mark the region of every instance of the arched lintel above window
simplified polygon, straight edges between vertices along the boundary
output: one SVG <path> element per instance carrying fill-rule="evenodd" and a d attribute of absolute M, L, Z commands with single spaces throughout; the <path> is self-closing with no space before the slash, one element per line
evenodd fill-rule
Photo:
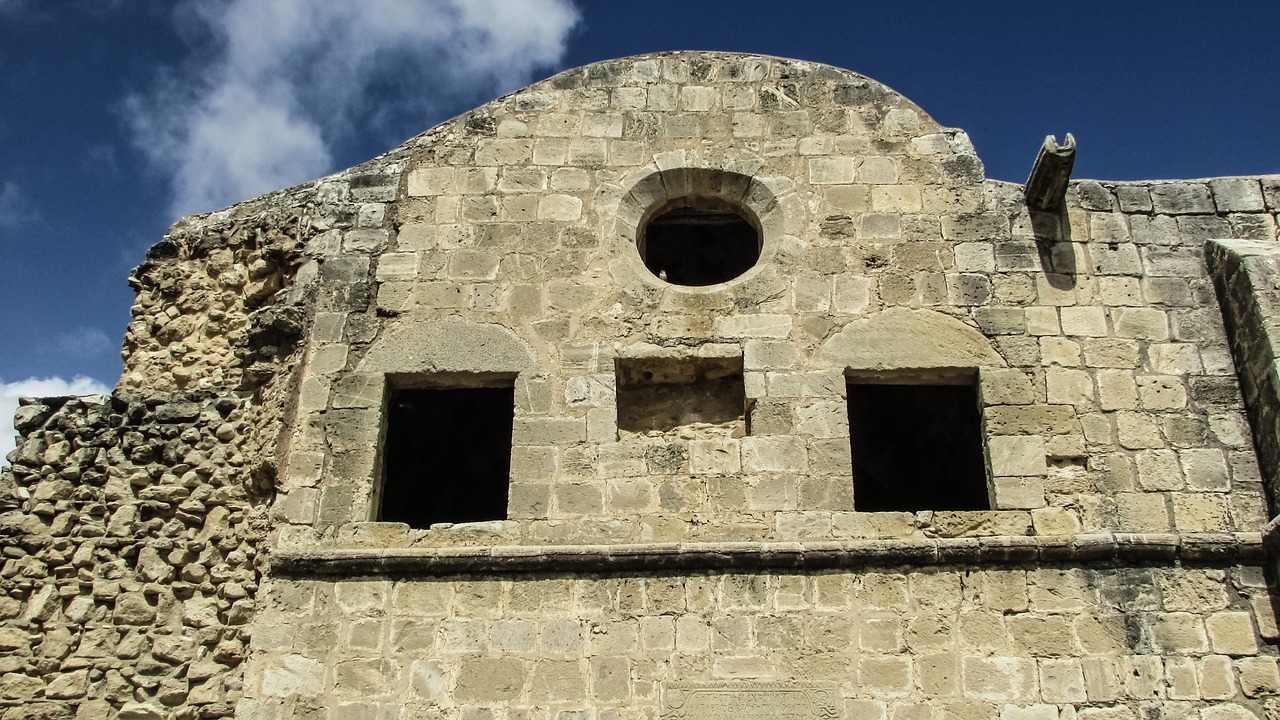
<path fill-rule="evenodd" d="M 773 258 L 786 224 L 784 206 L 767 179 L 722 168 L 677 166 L 651 169 L 624 192 L 615 213 L 617 253 L 648 282 L 689 291 L 714 291 L 718 286 L 745 278 Z M 684 256 L 682 250 L 696 245 L 701 249 Z"/>
<path fill-rule="evenodd" d="M 414 374 L 468 373 L 475 375 L 491 374 L 513 376 L 535 370 L 537 366 L 536 356 L 529 345 L 508 328 L 496 324 L 475 322 L 453 317 L 422 322 L 405 322 L 394 326 L 375 342 L 357 368 L 358 372 L 388 375 Z"/>

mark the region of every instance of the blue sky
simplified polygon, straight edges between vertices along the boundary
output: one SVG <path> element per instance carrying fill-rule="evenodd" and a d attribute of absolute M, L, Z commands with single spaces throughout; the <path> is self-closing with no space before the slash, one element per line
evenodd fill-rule
<path fill-rule="evenodd" d="M 1044 135 L 1072 132 L 1080 144 L 1075 176 L 1102 179 L 1186 178 L 1280 172 L 1280 98 L 1273 81 L 1279 58 L 1280 3 L 1104 2 L 1045 4 L 1022 2 L 795 2 L 695 0 L 171 0 L 0 0 L 0 416 L 0 455 L 9 448 L 7 423 L 17 394 L 84 392 L 113 385 L 120 372 L 119 352 L 132 298 L 126 275 L 179 214 L 206 211 L 357 164 L 466 109 L 566 68 L 613 57 L 675 49 L 733 50 L 801 58 L 848 68 L 892 86 L 945 124 L 968 131 L 992 178 L 1022 182 Z"/>

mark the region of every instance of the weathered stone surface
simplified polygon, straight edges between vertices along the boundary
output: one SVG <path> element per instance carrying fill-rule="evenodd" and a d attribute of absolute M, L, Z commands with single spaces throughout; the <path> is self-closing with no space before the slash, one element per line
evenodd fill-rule
<path fill-rule="evenodd" d="M 858 370 L 884 370 L 966 368 L 1006 365 L 1004 361 L 980 332 L 947 316 L 932 311 L 895 308 L 849 324 L 824 344 L 821 354 L 822 361 L 835 366 Z"/>
<path fill-rule="evenodd" d="M 461 116 L 358 168 L 177 224 L 137 270 L 119 394 L 109 398 L 22 400 L 16 416 L 21 439 L 0 479 L 0 719 L 414 717 L 587 719 L 659 715 L 676 684 L 834 688 L 822 715 L 889 719 L 1255 717 L 1277 712 L 1276 623 L 1263 572 L 1266 486 L 1276 492 L 1274 366 L 1276 177 L 1069 185 L 1060 214 L 1029 213 L 1020 186 L 986 180 L 970 141 L 875 81 L 815 63 L 720 53 L 661 53 L 574 69 Z M 379 519 L 389 407 L 398 387 L 505 388 L 513 394 L 506 514 L 419 529 Z M 849 381 L 974 385 L 989 510 L 947 511 L 934 492 L 910 492 L 914 512 L 856 512 L 847 389 Z M 723 283 L 679 286 L 645 263 L 649 220 L 672 210 L 708 208 L 744 219 L 756 259 Z M 468 403 L 446 408 L 463 438 L 415 462 L 424 487 L 473 487 L 467 467 L 439 473 L 443 460 L 467 456 Z M 620 380 L 638 358 L 665 400 L 641 408 L 684 421 L 642 423 L 619 412 Z M 761 697 L 701 713 L 805 715 Z M 670 367 L 696 369 L 677 383 L 662 375 Z"/>

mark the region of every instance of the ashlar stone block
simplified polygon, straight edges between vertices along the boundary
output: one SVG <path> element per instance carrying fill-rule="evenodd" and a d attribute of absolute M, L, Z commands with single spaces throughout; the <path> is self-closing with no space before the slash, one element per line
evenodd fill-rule
<path fill-rule="evenodd" d="M 1151 196 L 1147 187 L 1136 185 L 1121 185 L 1116 188 L 1116 195 L 1120 211 L 1124 213 L 1150 213 L 1153 209 Z"/>
<path fill-rule="evenodd" d="M 581 199 L 571 195 L 557 194 L 551 194 L 540 197 L 538 205 L 538 220 L 571 221 L 576 220 L 582 215 L 583 203 Z"/>
<path fill-rule="evenodd" d="M 1274 657 L 1250 657 L 1240 659 L 1235 661 L 1241 689 L 1246 696 L 1252 698 L 1269 696 L 1280 690 L 1280 670 Z"/>
<path fill-rule="evenodd" d="M 513 658 L 465 658 L 460 665 L 452 697 L 463 702 L 507 702 L 517 699 L 523 690 L 529 673 L 523 662 Z M 545 661 L 543 665 L 554 664 Z"/>
<path fill-rule="evenodd" d="M 450 278 L 465 280 L 493 280 L 497 277 L 501 256 L 491 252 L 478 250 L 455 250 L 449 257 L 447 271 Z"/>
<path fill-rule="evenodd" d="M 1081 343 L 1086 366 L 1093 368 L 1136 368 L 1139 363 L 1139 344 L 1133 340 L 1109 338 L 1084 338 Z"/>
<path fill-rule="evenodd" d="M 1089 245 L 1089 254 L 1095 271 L 1100 275 L 1118 275 L 1137 276 L 1142 274 L 1142 262 L 1137 248 L 1134 244 L 1127 242 L 1127 230 L 1124 237 L 1120 237 L 1118 242 L 1094 242 Z M 1116 235 L 1120 234 L 1117 230 Z"/>
<path fill-rule="evenodd" d="M 1248 178 L 1218 178 L 1209 182 L 1217 209 L 1222 212 L 1261 212 L 1266 209 L 1261 187 L 1257 180 Z"/>
<path fill-rule="evenodd" d="M 1236 681 L 1236 674 L 1230 658 L 1222 655 L 1213 655 L 1202 658 L 1198 664 L 1200 693 L 1205 700 L 1224 700 L 1236 697 L 1239 691 Z"/>
<path fill-rule="evenodd" d="M 890 185 L 898 183 L 898 168 L 892 158 L 879 156 L 865 157 L 857 170 L 858 181 L 863 183 L 879 185 Z"/>
<path fill-rule="evenodd" d="M 1257 635 L 1250 614 L 1246 612 L 1231 611 L 1215 613 L 1207 618 L 1206 625 L 1211 647 L 1214 653 L 1233 656 L 1243 656 L 1254 655 L 1258 653 Z"/>
<path fill-rule="evenodd" d="M 858 684 L 872 691 L 878 696 L 889 697 L 904 697 L 912 690 L 911 664 L 908 658 L 896 656 L 866 656 L 858 662 Z"/>
<path fill-rule="evenodd" d="M 849 433 L 847 405 L 841 402 L 823 401 L 800 407 L 797 411 L 798 422 L 796 428 L 799 433 L 817 438 L 834 438 L 847 437 Z"/>
<path fill-rule="evenodd" d="M 953 248 L 955 259 L 956 270 L 963 272 L 979 272 L 990 273 L 995 271 L 995 258 L 991 243 L 957 243 Z"/>
<path fill-rule="evenodd" d="M 1167 315 L 1163 311 L 1152 308 L 1112 308 L 1111 316 L 1116 335 L 1120 337 L 1146 340 L 1163 341 L 1168 340 L 1170 335 Z"/>
<path fill-rule="evenodd" d="M 991 368 L 982 370 L 979 387 L 983 405 L 1026 405 L 1034 402 L 1034 393 L 1030 379 L 1025 372 L 1019 369 Z"/>
<path fill-rule="evenodd" d="M 1203 369 L 1199 348 L 1194 343 L 1161 343 L 1148 346 L 1148 360 L 1150 369 L 1155 372 L 1167 375 L 1184 375 L 1200 373 Z"/>
<path fill-rule="evenodd" d="M 692 112 L 705 112 L 714 109 L 718 104 L 720 92 L 717 88 L 706 86 L 685 86 L 680 88 L 679 105 L 680 109 Z"/>
<path fill-rule="evenodd" d="M 1035 701 L 1036 679 L 1035 661 L 1025 658 L 997 657 L 965 657 L 962 662 L 964 696 L 976 699 L 999 702 Z"/>
<path fill-rule="evenodd" d="M 1096 278 L 1098 289 L 1098 298 L 1102 304 L 1111 307 L 1134 306 L 1140 306 L 1145 304 L 1143 296 L 1142 285 L 1140 279 L 1135 277 L 1115 276 L 1101 276 Z"/>
<path fill-rule="evenodd" d="M 722 315 L 715 318 L 713 326 L 715 335 L 726 338 L 787 338 L 791 333 L 793 321 L 791 315 L 765 314 L 740 314 L 738 315 Z"/>
<path fill-rule="evenodd" d="M 749 340 L 745 345 L 743 355 L 744 369 L 776 370 L 793 368 L 797 363 L 799 358 L 794 346 L 789 343 L 766 340 Z"/>
<path fill-rule="evenodd" d="M 1040 336 L 1058 335 L 1062 333 L 1062 328 L 1059 321 L 1058 308 L 1054 307 L 1031 307 L 1025 309 L 1026 327 L 1026 332 L 1031 335 Z"/>
<path fill-rule="evenodd" d="M 1226 492 L 1231 488 L 1226 461 L 1221 449 L 1204 449 L 1187 449 L 1179 452 L 1180 460 L 1187 479 L 1188 487 L 1194 490 L 1210 492 Z"/>
<path fill-rule="evenodd" d="M 410 252 L 402 253 L 385 253 L 379 256 L 375 278 L 379 281 L 413 278 L 418 274 L 418 254 Z"/>
<path fill-rule="evenodd" d="M 919 185 L 898 185 L 877 185 L 872 188 L 871 201 L 871 209 L 876 212 L 909 213 L 919 213 L 922 209 L 921 189 Z"/>
<path fill-rule="evenodd" d="M 1150 618 L 1153 641 L 1157 648 L 1167 653 L 1181 655 L 1191 654 L 1196 655 L 1205 653 L 1208 649 L 1208 641 L 1202 618 L 1195 613 L 1159 613 Z"/>
<path fill-rule="evenodd" d="M 283 657 L 276 666 L 267 669 L 263 676 L 262 685 L 262 693 L 269 697 L 288 697 L 293 696 L 316 697 L 325 691 L 325 665 L 321 661 L 298 654 L 291 654 Z"/>
<path fill-rule="evenodd" d="M 545 417 L 547 418 L 516 418 L 513 427 L 513 444 L 528 445 L 551 445 L 577 443 L 585 440 L 586 432 L 586 417 L 574 418 Z"/>
<path fill-rule="evenodd" d="M 1096 371 L 1099 407 L 1104 411 L 1119 410 L 1136 410 L 1138 402 L 1138 395 L 1137 384 L 1133 373 L 1127 370 L 1104 369 Z"/>
<path fill-rule="evenodd" d="M 1092 376 L 1087 371 L 1057 367 L 1049 367 L 1046 372 L 1047 401 L 1052 404 L 1064 404 L 1088 407 L 1092 407 L 1094 403 L 1094 388 Z"/>
<path fill-rule="evenodd" d="M 1139 487 L 1148 491 L 1160 491 L 1177 490 L 1183 487 L 1181 468 L 1178 462 L 1177 454 L 1171 450 L 1145 450 L 1138 453 L 1136 459 L 1138 471 L 1138 479 Z"/>
<path fill-rule="evenodd" d="M 1200 183 L 1185 182 L 1158 184 L 1151 187 L 1150 192 L 1154 211 L 1159 214 L 1184 214 L 1195 213 L 1200 214 L 1213 213 L 1215 209 L 1208 187 Z"/>
<path fill-rule="evenodd" d="M 455 187 L 455 172 L 453 168 L 424 167 L 415 169 L 409 173 L 407 190 L 409 197 L 425 197 L 442 195 L 452 192 Z"/>
<path fill-rule="evenodd" d="M 1172 521 L 1165 494 L 1156 492 L 1151 493 L 1139 492 L 1121 492 L 1114 496 L 1115 509 L 1118 526 L 1123 528 L 1127 532 L 1154 532 L 1158 533 L 1169 532 L 1172 526 Z"/>
<path fill-rule="evenodd" d="M 801 437 L 778 435 L 761 437 L 746 437 L 741 440 L 742 458 L 743 469 L 748 472 L 801 472 L 807 469 L 808 462 L 806 445 Z"/>
<path fill-rule="evenodd" d="M 1041 337 L 1040 342 L 1041 365 L 1054 365 L 1066 367 L 1078 367 L 1080 363 L 1080 347 L 1078 343 L 1063 337 Z"/>
<path fill-rule="evenodd" d="M 1172 505 L 1174 513 L 1174 523 L 1179 532 L 1192 532 L 1225 533 L 1233 529 L 1226 497 L 1219 494 L 1209 495 L 1180 493 L 1172 495 Z"/>
<path fill-rule="evenodd" d="M 1120 669 L 1115 659 L 1108 657 L 1091 656 L 1082 659 L 1082 668 L 1085 679 L 1085 685 L 1086 695 L 1089 701 L 1095 703 L 1108 702 L 1119 698 L 1121 693 L 1121 681 L 1119 675 Z"/>
<path fill-rule="evenodd" d="M 808 161 L 809 171 L 809 182 L 816 185 L 835 184 L 845 184 L 854 182 L 855 166 L 855 159 L 851 157 L 828 157 L 824 158 L 814 158 Z"/>
<path fill-rule="evenodd" d="M 862 218 L 859 228 L 859 234 L 862 238 L 885 241 L 896 241 L 901 239 L 902 235 L 901 216 L 894 213 L 866 213 Z"/>
<path fill-rule="evenodd" d="M 1091 306 L 1081 306 L 1077 307 L 1064 307 L 1060 310 L 1063 335 L 1071 336 L 1105 337 L 1108 333 L 1105 310 L 1101 307 Z"/>
<path fill-rule="evenodd" d="M 1165 673 L 1169 687 L 1168 694 L 1169 698 L 1177 700 L 1200 700 L 1197 665 L 1194 659 L 1189 657 L 1168 657 L 1165 662 Z"/>
<path fill-rule="evenodd" d="M 1029 509 L 1040 508 L 1046 506 L 1046 498 L 1043 478 L 1037 477 L 997 477 L 992 480 L 994 495 L 994 503 L 996 508 L 1002 510 Z"/>
<path fill-rule="evenodd" d="M 1147 375 L 1138 377 L 1137 382 L 1140 399 L 1143 407 L 1149 410 L 1176 410 L 1186 407 L 1187 401 L 1187 391 L 1180 378 L 1172 376 Z"/>
<path fill-rule="evenodd" d="M 1068 659 L 1040 659 L 1039 664 L 1041 695 L 1044 700 L 1051 703 L 1078 703 L 1087 701 L 1084 676 L 1080 660 L 1072 658 Z"/>

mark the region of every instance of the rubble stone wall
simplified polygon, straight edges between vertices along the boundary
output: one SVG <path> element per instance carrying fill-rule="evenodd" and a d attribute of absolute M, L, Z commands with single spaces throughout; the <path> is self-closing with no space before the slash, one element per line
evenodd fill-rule
<path fill-rule="evenodd" d="M 241 665 L 247 653 L 264 562 L 268 494 L 260 492 L 254 476 L 258 461 L 243 444 L 252 431 L 253 403 L 232 395 L 206 392 L 46 400 L 19 407 L 19 429 L 25 434 L 0 482 L 5 487 L 0 525 L 4 562 L 0 575 L 0 715 L 4 720 L 113 717 L 150 718 L 206 718 L 230 716 L 241 693 Z"/>

